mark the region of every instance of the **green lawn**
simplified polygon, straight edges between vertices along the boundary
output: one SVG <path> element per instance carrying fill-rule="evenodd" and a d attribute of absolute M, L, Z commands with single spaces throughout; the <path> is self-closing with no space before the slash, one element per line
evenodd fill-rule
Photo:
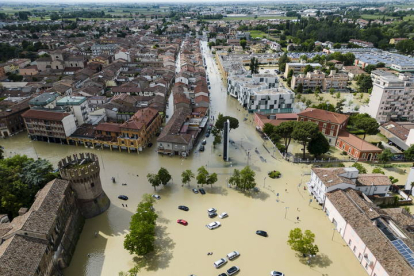
<path fill-rule="evenodd" d="M 384 18 L 385 17 L 385 19 L 393 19 L 397 17 L 389 16 L 384 16 L 383 14 L 363 14 L 361 17 L 364 19 L 368 20 L 371 19 L 375 20 L 376 19 L 380 19 L 380 20 Z"/>

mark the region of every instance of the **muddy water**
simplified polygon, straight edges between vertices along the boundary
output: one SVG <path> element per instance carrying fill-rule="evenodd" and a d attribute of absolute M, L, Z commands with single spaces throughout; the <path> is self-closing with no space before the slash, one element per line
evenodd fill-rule
<path fill-rule="evenodd" d="M 147 260 L 147 267 L 138 275 L 217 275 L 234 264 L 241 268 L 239 275 L 269 275 L 270 270 L 278 270 L 290 275 L 366 275 L 351 251 L 333 229 L 333 225 L 326 218 L 320 207 L 313 202 L 309 205 L 309 194 L 297 185 L 307 181 L 310 176 L 302 175 L 310 169 L 304 165 L 296 165 L 272 158 L 262 146 L 262 140 L 256 133 L 249 117 L 247 121 L 242 120 L 246 116 L 234 99 L 228 98 L 220 85 L 220 78 L 213 70 L 210 76 L 212 90 L 212 113 L 224 112 L 240 119 L 240 128 L 231 131 L 230 136 L 236 143 L 230 148 L 231 163 L 223 163 L 220 148 L 212 149 L 212 137 L 208 138 L 206 152 L 196 152 L 190 158 L 184 159 L 157 156 L 153 147 L 140 154 L 122 153 L 40 142 L 32 142 L 23 134 L 1 142 L 8 155 L 19 153 L 45 158 L 56 164 L 62 157 L 76 152 L 91 151 L 97 154 L 100 159 L 103 186 L 112 203 L 108 211 L 98 217 L 87 221 L 78 244 L 70 267 L 64 271 L 66 276 L 82 276 L 115 275 L 132 267 L 134 263 L 133 257 L 123 247 L 123 239 L 129 226 L 130 219 L 143 193 L 155 193 L 145 177 L 148 172 L 156 172 L 160 166 L 166 167 L 173 176 L 173 183 L 158 189 L 156 193 L 163 198 L 156 203 L 155 208 L 159 215 L 157 230 L 157 252 Z M 311 266 L 301 261 L 286 243 L 289 231 L 296 227 L 309 229 L 315 233 L 320 253 Z M 197 186 L 194 181 L 189 186 L 181 187 L 180 173 L 186 169 L 196 170 L 201 165 L 207 166 L 208 171 L 219 173 L 219 181 L 212 187 L 205 187 L 206 195 L 194 194 L 190 189 Z M 244 194 L 226 186 L 226 182 L 234 168 L 242 168 L 249 163 L 256 172 L 256 180 L 261 192 L 257 194 Z M 213 262 L 234 250 L 239 251 L 242 256 L 219 269 L 213 268 Z M 230 216 L 222 220 L 208 218 L 206 210 L 214 206 L 220 212 L 227 212 Z M 282 178 L 275 180 L 266 178 L 267 172 L 274 169 L 282 171 Z M 221 221 L 222 227 L 210 231 L 204 226 L 214 220 Z M 266 238 L 255 235 L 255 230 L 266 230 L 270 236 Z M 178 211 L 177 205 L 185 205 L 190 208 L 190 212 Z M 189 221 L 188 227 L 176 223 L 177 218 Z M 129 199 L 126 203 L 116 198 L 121 194 L 127 195 Z M 116 177 L 117 183 L 113 184 L 110 179 Z M 207 256 L 207 252 L 213 252 L 213 256 Z M 211 69 L 211 58 L 207 62 Z M 100 234 L 94 238 L 95 230 Z M 259 153 L 254 152 L 257 146 Z M 127 183 L 127 187 L 120 184 Z"/>

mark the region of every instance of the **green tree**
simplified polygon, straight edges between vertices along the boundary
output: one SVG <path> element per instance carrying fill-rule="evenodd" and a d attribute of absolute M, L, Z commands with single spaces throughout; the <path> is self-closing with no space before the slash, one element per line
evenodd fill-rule
<path fill-rule="evenodd" d="M 240 39 L 240 45 L 243 49 L 244 51 L 245 49 L 247 44 L 246 40 L 242 39 L 241 41 Z"/>
<path fill-rule="evenodd" d="M 193 172 L 189 169 L 188 169 L 184 171 L 183 171 L 181 175 L 182 179 L 182 183 L 185 184 L 190 184 L 191 180 L 191 179 L 195 178 L 195 176 Z"/>
<path fill-rule="evenodd" d="M 299 83 L 296 89 L 296 92 L 299 93 L 303 93 L 303 84 L 301 83 Z"/>
<path fill-rule="evenodd" d="M 259 66 L 258 59 L 254 57 L 252 58 L 251 58 L 249 66 L 249 71 L 250 69 L 251 74 L 256 74 L 260 71 L 258 70 Z"/>
<path fill-rule="evenodd" d="M 219 113 L 219 114 L 216 121 L 215 126 L 218 130 L 222 130 L 224 127 L 224 121 L 225 123 L 228 119 L 230 123 L 230 130 L 232 129 L 236 129 L 239 127 L 239 123 L 238 119 L 235 118 L 230 116 L 223 116 L 223 114 Z"/>
<path fill-rule="evenodd" d="M 361 164 L 356 162 L 357 163 L 355 163 L 351 166 L 354 167 L 358 170 L 359 174 L 366 174 L 367 172 L 366 168 L 362 165 Z"/>
<path fill-rule="evenodd" d="M 390 149 L 384 149 L 378 156 L 378 160 L 383 163 L 384 163 L 384 164 L 392 159 L 393 155 L 393 154 Z"/>
<path fill-rule="evenodd" d="M 154 174 L 148 173 L 147 176 L 148 182 L 150 182 L 150 184 L 154 187 L 154 191 L 156 191 L 156 186 L 157 188 L 160 184 L 161 186 L 161 181 L 158 175 L 159 174 Z"/>
<path fill-rule="evenodd" d="M 288 151 L 288 149 L 292 138 L 292 134 L 297 123 L 297 121 L 286 121 L 288 122 L 283 122 L 275 128 L 275 133 L 282 138 L 284 142 L 285 152 L 286 154 Z"/>
<path fill-rule="evenodd" d="M 353 118 L 352 122 L 354 127 L 363 131 L 364 133 L 363 140 L 365 140 L 366 134 L 372 135 L 377 133 L 378 131 L 379 125 L 376 120 L 365 113 L 366 114 L 359 114 L 353 117 Z"/>
<path fill-rule="evenodd" d="M 213 145 L 214 149 L 216 145 L 221 143 L 221 137 L 222 139 L 221 135 L 216 135 L 214 136 Z"/>
<path fill-rule="evenodd" d="M 212 185 L 216 183 L 218 181 L 218 177 L 216 173 L 211 173 L 213 174 L 209 174 L 207 177 L 206 182 L 207 185 L 211 185 L 212 188 Z"/>
<path fill-rule="evenodd" d="M 332 86 L 329 90 L 330 95 L 334 96 L 333 95 L 335 92 L 335 90 Z"/>
<path fill-rule="evenodd" d="M 207 170 L 206 170 L 204 166 L 202 166 L 196 171 L 198 171 L 197 178 L 196 176 L 197 184 L 203 185 L 208 183 L 207 182 L 209 174 Z"/>
<path fill-rule="evenodd" d="M 411 145 L 408 149 L 404 151 L 404 156 L 407 161 L 411 161 L 414 160 L 414 145 Z"/>
<path fill-rule="evenodd" d="M 243 190 L 248 190 L 252 189 L 256 186 L 255 177 L 255 172 L 248 166 L 247 166 L 241 170 L 240 173 L 240 183 L 241 187 L 239 187 Z"/>
<path fill-rule="evenodd" d="M 236 169 L 234 169 L 233 174 L 229 179 L 228 182 L 229 184 L 234 186 L 239 187 L 241 186 L 241 177 L 240 170 Z"/>
<path fill-rule="evenodd" d="M 373 174 L 383 174 L 384 175 L 385 174 L 383 170 L 381 168 L 377 167 L 375 167 L 372 171 Z"/>
<path fill-rule="evenodd" d="M 317 137 L 319 131 L 318 126 L 318 125 L 312 122 L 306 121 L 297 121 L 295 125 L 292 134 L 292 138 L 303 145 L 303 157 L 305 160 L 305 152 L 307 144 L 313 139 Z"/>
<path fill-rule="evenodd" d="M 336 113 L 343 113 L 343 108 L 345 104 L 343 103 L 345 103 L 345 99 L 342 99 L 340 100 L 336 103 L 335 110 Z"/>
<path fill-rule="evenodd" d="M 340 92 L 337 92 L 335 95 L 337 99 L 341 98 L 341 96 Z"/>
<path fill-rule="evenodd" d="M 309 99 L 307 99 L 305 103 L 305 104 L 308 108 L 312 103 L 313 102 Z"/>
<path fill-rule="evenodd" d="M 362 74 L 356 77 L 356 84 L 358 85 L 360 93 L 361 92 L 367 92 L 373 87 L 372 83 L 372 79 L 371 79 L 370 75 Z"/>
<path fill-rule="evenodd" d="M 292 78 L 294 73 L 293 69 L 292 69 L 290 70 L 289 71 L 287 77 L 290 78 Z"/>
<path fill-rule="evenodd" d="M 0 160 L 4 159 L 4 149 L 1 145 L 0 148 Z"/>
<path fill-rule="evenodd" d="M 289 234 L 289 238 L 287 242 L 291 247 L 291 249 L 305 255 L 316 255 L 319 251 L 318 246 L 314 244 L 315 238 L 315 234 L 313 233 L 309 230 L 305 230 L 303 233 L 300 228 L 296 228 L 292 230 L 291 230 Z"/>
<path fill-rule="evenodd" d="M 320 132 L 319 132 L 316 137 L 310 141 L 307 147 L 308 152 L 316 157 L 318 157 L 323 154 L 328 152 L 330 148 L 329 142 L 328 141 L 324 135 Z"/>
<path fill-rule="evenodd" d="M 400 180 L 392 176 L 389 176 L 389 178 L 392 184 L 394 184 L 398 182 Z"/>
<path fill-rule="evenodd" d="M 308 64 L 309 65 L 306 65 L 304 69 L 304 73 L 305 75 L 309 72 L 313 72 L 314 70 L 312 66 Z"/>
<path fill-rule="evenodd" d="M 158 172 L 158 177 L 161 183 L 161 184 L 165 185 L 169 184 L 168 183 L 172 178 L 172 177 L 168 171 L 168 170 L 162 167 L 161 167 Z"/>
<path fill-rule="evenodd" d="M 286 67 L 286 63 L 289 63 L 290 62 L 290 58 L 288 58 L 287 53 L 283 53 L 285 54 L 281 56 L 278 61 L 279 68 L 280 72 L 284 72 Z"/>
<path fill-rule="evenodd" d="M 154 251 L 155 234 L 156 220 L 158 217 L 153 208 L 154 200 L 149 194 L 145 194 L 142 201 L 139 203 L 135 214 L 132 216 L 129 230 L 131 231 L 125 236 L 124 243 L 124 248 L 130 252 L 130 254 L 135 254 L 139 256 L 144 256 L 153 251 Z"/>

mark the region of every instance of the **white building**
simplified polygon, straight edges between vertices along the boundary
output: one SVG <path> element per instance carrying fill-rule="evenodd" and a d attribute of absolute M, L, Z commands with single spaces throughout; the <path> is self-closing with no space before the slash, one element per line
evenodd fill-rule
<path fill-rule="evenodd" d="M 401 120 L 413 122 L 414 120 L 414 78 L 410 73 L 400 74 L 398 76 L 391 73 L 380 70 L 374 70 L 371 74 L 373 81 L 373 89 L 370 98 L 369 105 L 361 106 L 360 113 L 367 113 L 374 118 L 380 123 L 384 123 L 390 121 L 390 120 L 397 121 Z"/>
<path fill-rule="evenodd" d="M 78 96 L 67 96 L 57 101 L 56 105 L 59 106 L 66 107 L 70 109 L 69 111 L 75 116 L 77 125 L 79 126 L 85 123 L 88 119 L 88 104 L 87 99 L 86 97 Z"/>
<path fill-rule="evenodd" d="M 382 174 L 359 174 L 357 169 L 352 167 L 347 168 L 313 168 L 311 171 L 311 180 L 307 183 L 309 192 L 313 195 L 320 204 L 324 204 L 326 197 L 326 193 L 339 189 L 343 190 L 350 188 L 356 190 L 358 190 L 367 195 L 383 195 L 387 193 L 391 185 L 391 182 L 388 177 Z"/>
<path fill-rule="evenodd" d="M 253 76 L 237 75 L 232 75 L 228 77 L 228 83 L 227 92 L 238 100 L 241 105 L 250 112 L 262 111 L 276 113 L 291 113 L 292 111 L 294 100 L 294 94 L 290 89 L 285 87 L 280 84 L 276 75 L 270 74 L 258 74 Z"/>

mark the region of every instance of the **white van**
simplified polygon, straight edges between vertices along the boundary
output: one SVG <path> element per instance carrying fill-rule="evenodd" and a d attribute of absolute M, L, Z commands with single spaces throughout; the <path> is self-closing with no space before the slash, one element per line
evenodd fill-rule
<path fill-rule="evenodd" d="M 227 260 L 223 258 L 219 259 L 218 261 L 214 262 L 215 269 L 216 268 L 218 268 L 222 266 L 226 263 L 227 263 Z"/>
<path fill-rule="evenodd" d="M 231 253 L 227 254 L 228 259 L 231 260 L 232 260 L 238 257 L 239 255 L 240 257 L 240 253 L 237 251 L 232 251 L 234 252 L 229 252 Z"/>

